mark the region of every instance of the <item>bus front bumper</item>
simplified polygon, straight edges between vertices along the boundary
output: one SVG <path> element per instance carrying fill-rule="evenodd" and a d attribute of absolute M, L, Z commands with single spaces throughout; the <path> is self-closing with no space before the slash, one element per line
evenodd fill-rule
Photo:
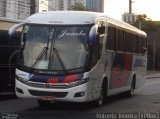
<path fill-rule="evenodd" d="M 64 89 L 45 88 L 39 88 L 31 86 L 29 86 L 17 80 L 16 81 L 16 85 L 15 89 L 17 97 L 22 98 L 28 98 L 45 99 L 51 99 L 59 101 L 63 101 L 76 102 L 86 102 L 90 101 L 92 96 L 89 94 L 91 94 L 88 87 L 89 87 L 89 83 L 88 82 L 84 84 L 81 84 L 81 85 L 70 88 Z"/>

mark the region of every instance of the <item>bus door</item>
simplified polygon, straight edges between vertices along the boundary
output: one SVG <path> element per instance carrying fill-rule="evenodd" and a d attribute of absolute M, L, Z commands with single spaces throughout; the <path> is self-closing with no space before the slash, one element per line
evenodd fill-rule
<path fill-rule="evenodd" d="M 104 68 L 105 67 L 104 64 L 105 62 L 103 58 L 102 59 L 103 55 L 103 52 L 105 51 L 103 51 L 105 35 L 106 32 L 105 21 L 101 21 L 96 24 L 97 28 L 96 33 L 96 38 L 95 42 L 91 47 L 91 52 L 90 50 L 91 55 L 90 60 L 90 65 L 91 71 L 90 76 L 92 80 L 92 84 L 93 90 L 91 91 L 95 92 L 93 93 L 99 95 L 99 93 L 101 86 L 103 78 Z"/>

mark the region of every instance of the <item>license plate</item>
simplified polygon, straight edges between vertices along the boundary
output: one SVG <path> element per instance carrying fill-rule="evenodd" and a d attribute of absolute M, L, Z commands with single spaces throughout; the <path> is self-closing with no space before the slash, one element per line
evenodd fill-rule
<path fill-rule="evenodd" d="M 54 97 L 46 96 L 45 97 L 41 97 L 42 100 L 47 101 L 54 101 L 55 98 Z"/>

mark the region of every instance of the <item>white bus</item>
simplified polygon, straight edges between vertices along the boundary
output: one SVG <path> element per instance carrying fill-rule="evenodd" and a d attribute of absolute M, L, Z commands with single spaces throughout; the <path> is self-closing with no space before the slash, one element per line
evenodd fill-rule
<path fill-rule="evenodd" d="M 102 105 L 108 96 L 124 92 L 129 96 L 134 95 L 134 90 L 144 84 L 147 64 L 147 53 L 146 48 L 147 46 L 146 33 L 124 22 L 115 20 L 106 16 L 105 14 L 91 12 L 69 11 L 55 11 L 53 12 L 38 13 L 28 17 L 24 24 L 17 25 L 10 29 L 10 34 L 13 34 L 16 28 L 23 26 L 23 30 L 21 40 L 21 46 L 18 58 L 18 64 L 16 70 L 16 95 L 21 98 L 36 98 L 40 105 L 50 104 L 54 100 L 60 101 L 83 102 L 89 102 L 93 101 L 97 105 Z"/>

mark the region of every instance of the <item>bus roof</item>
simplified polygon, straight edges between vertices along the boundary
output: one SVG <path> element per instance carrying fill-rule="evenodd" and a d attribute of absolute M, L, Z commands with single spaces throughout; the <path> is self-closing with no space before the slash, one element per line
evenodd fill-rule
<path fill-rule="evenodd" d="M 26 22 L 30 23 L 43 24 L 92 24 L 96 21 L 93 21 L 100 16 L 100 13 L 89 12 L 77 11 L 50 11 L 52 12 L 48 12 L 38 13 L 33 15 L 28 18 Z"/>
<path fill-rule="evenodd" d="M 125 22 L 108 17 L 106 14 L 102 13 L 95 12 L 79 11 L 51 11 L 49 12 L 37 13 L 27 18 L 26 23 L 41 24 L 45 24 L 52 25 L 50 24 L 57 25 L 71 25 L 80 24 L 78 25 L 85 24 L 94 24 L 99 19 L 106 19 L 109 24 L 112 24 L 127 30 L 135 32 L 142 35 L 146 36 L 146 33 L 131 25 Z"/>

